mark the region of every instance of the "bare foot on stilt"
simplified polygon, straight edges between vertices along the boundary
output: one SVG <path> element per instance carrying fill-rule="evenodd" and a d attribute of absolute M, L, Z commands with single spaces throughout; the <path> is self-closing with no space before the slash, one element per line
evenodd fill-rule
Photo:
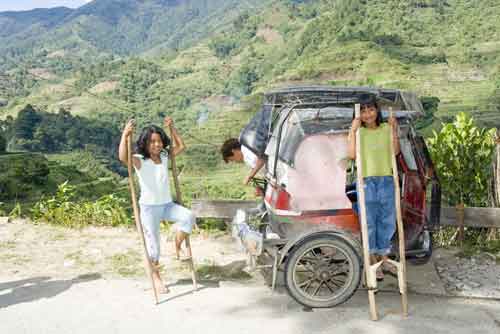
<path fill-rule="evenodd" d="M 152 275 L 155 289 L 158 294 L 164 294 L 169 293 L 169 290 L 165 285 L 162 279 L 159 274 L 159 265 L 153 265 L 153 270 Z"/>

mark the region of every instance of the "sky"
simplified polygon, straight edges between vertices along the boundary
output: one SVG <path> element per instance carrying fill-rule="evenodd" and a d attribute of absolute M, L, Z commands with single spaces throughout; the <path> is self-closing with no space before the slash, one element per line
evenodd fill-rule
<path fill-rule="evenodd" d="M 71 8 L 76 8 L 92 0 L 0 0 L 0 11 L 12 11 L 29 10 L 35 8 L 50 8 L 54 7 L 63 6 Z"/>

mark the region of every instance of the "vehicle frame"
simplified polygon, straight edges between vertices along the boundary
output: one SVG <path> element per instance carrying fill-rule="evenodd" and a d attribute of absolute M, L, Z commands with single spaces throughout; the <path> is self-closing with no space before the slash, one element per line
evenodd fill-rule
<path fill-rule="evenodd" d="M 363 268 L 360 229 L 356 208 L 357 199 L 355 185 L 346 182 L 354 178 L 354 163 L 343 165 L 343 159 L 335 156 L 337 152 L 344 155 L 354 106 L 363 94 L 372 94 L 376 98 L 386 120 L 390 107 L 399 121 L 401 153 L 397 155 L 398 171 L 400 177 L 402 212 L 405 229 L 406 254 L 410 263 L 418 264 L 425 263 L 432 254 L 432 231 L 439 223 L 441 194 L 440 185 L 424 141 L 415 129 L 415 123 L 423 113 L 422 106 L 415 95 L 397 90 L 361 87 L 295 86 L 271 91 L 265 94 L 262 109 L 242 132 L 239 141 L 261 156 L 265 154 L 267 161 L 265 178 L 266 184 L 264 200 L 265 209 L 245 213 L 235 220 L 236 224 L 249 223 L 251 216 L 259 215 L 257 227 L 260 233 L 249 239 L 236 231 L 246 246 L 251 238 L 256 247 L 245 247 L 265 272 L 271 271 L 271 284 L 274 289 L 278 280 L 283 282 L 291 296 L 300 303 L 308 307 L 331 307 L 347 301 L 357 289 L 361 280 Z M 398 243 L 394 241 L 390 256 L 398 257 Z M 332 165 L 336 171 L 332 182 L 327 182 Z M 328 154 L 317 154 L 316 150 L 322 150 Z"/>

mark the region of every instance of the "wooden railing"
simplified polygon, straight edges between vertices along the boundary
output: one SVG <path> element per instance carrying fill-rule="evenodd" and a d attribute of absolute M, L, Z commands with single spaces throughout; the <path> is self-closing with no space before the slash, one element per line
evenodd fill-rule
<path fill-rule="evenodd" d="M 247 209 L 256 207 L 259 203 L 258 201 L 224 200 L 193 200 L 191 208 L 198 218 L 214 218 L 226 220 L 231 220 L 239 209 Z M 493 227 L 500 228 L 500 208 L 465 208 L 464 226 L 473 227 Z M 440 220 L 442 226 L 458 226 L 456 215 L 456 209 L 452 207 L 442 207 Z"/>
<path fill-rule="evenodd" d="M 236 213 L 237 209 L 248 209 L 256 207 L 260 201 L 229 200 L 193 200 L 192 203 L 191 209 L 197 218 L 214 218 L 218 219 L 229 220 L 233 218 Z"/>
<path fill-rule="evenodd" d="M 479 208 L 473 207 L 465 207 L 464 210 L 464 226 L 473 227 L 493 227 L 500 228 L 500 208 L 491 208 L 483 207 Z M 441 226 L 458 226 L 457 217 L 457 210 L 452 207 L 443 207 L 441 210 L 440 221 Z"/>

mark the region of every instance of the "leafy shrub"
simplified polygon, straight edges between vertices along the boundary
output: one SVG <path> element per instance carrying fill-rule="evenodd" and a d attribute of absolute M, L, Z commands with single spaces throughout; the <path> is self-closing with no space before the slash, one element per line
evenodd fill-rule
<path fill-rule="evenodd" d="M 130 215 L 126 211 L 125 207 L 127 200 L 111 194 L 102 197 L 94 202 L 77 202 L 73 201 L 75 196 L 75 188 L 66 182 L 58 186 L 57 194 L 49 198 L 43 198 L 35 204 L 31 210 L 32 218 L 38 221 L 43 221 L 52 224 L 70 227 L 82 227 L 91 225 L 104 226 L 116 226 L 131 223 Z"/>
<path fill-rule="evenodd" d="M 463 113 L 459 113 L 453 123 L 445 124 L 439 133 L 434 131 L 434 136 L 429 139 L 429 148 L 442 186 L 443 196 L 449 205 L 465 204 L 467 206 L 488 206 L 488 187 L 491 174 L 491 164 L 494 145 L 494 129 L 488 130 L 477 127 L 473 118 Z"/>
<path fill-rule="evenodd" d="M 0 200 L 11 200 L 15 198 L 22 198 L 26 196 L 37 186 L 42 186 L 47 184 L 49 172 L 48 161 L 43 155 L 34 153 L 17 153 L 15 154 L 8 154 L 0 156 Z"/>
<path fill-rule="evenodd" d="M 417 121 L 416 126 L 417 129 L 422 129 L 432 124 L 434 120 L 434 116 L 438 108 L 440 101 L 439 97 L 431 96 L 423 96 L 420 98 L 424 111 L 424 116 Z"/>
<path fill-rule="evenodd" d="M 402 39 L 399 35 L 393 34 L 381 34 L 383 35 L 378 35 L 373 38 L 373 41 L 377 44 L 382 46 L 387 45 L 400 45 L 404 44 Z"/>
<path fill-rule="evenodd" d="M 219 58 L 224 58 L 230 55 L 232 51 L 239 47 L 238 41 L 230 36 L 223 35 L 212 39 L 208 45 L 209 47 L 215 54 Z"/>

